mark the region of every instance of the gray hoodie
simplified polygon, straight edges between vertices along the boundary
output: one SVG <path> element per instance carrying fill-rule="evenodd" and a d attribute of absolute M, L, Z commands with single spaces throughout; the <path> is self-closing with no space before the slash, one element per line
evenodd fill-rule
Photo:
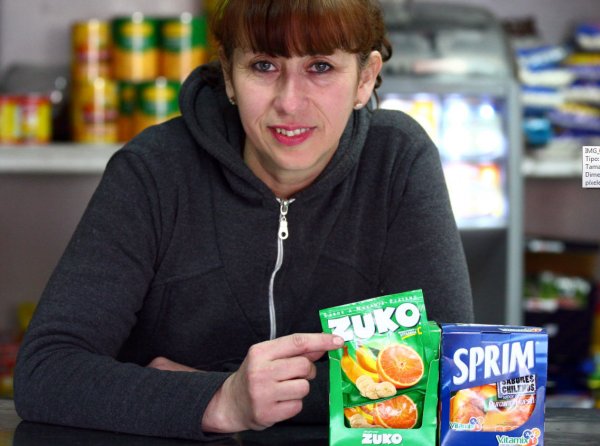
<path fill-rule="evenodd" d="M 252 344 L 292 332 L 320 332 L 319 309 L 390 293 L 423 288 L 429 319 L 444 322 L 472 321 L 471 295 L 464 255 L 449 203 L 437 149 L 416 122 L 400 112 L 360 110 L 352 114 L 333 159 L 315 182 L 295 196 L 287 211 L 288 238 L 280 238 L 281 205 L 270 189 L 245 165 L 241 155 L 244 137 L 236 108 L 229 104 L 219 82 L 208 81 L 207 67 L 199 67 L 183 85 L 180 99 L 181 117 L 143 131 L 114 155 L 44 293 L 20 350 L 15 376 L 15 405 L 20 416 L 26 420 L 147 435 L 200 439 L 208 438 L 200 429 L 200 420 L 211 397 L 230 373 L 236 370 Z M 326 423 L 328 407 L 326 361 L 322 361 L 301 414 L 294 421 Z M 159 355 L 208 373 L 167 372 L 144 367 Z"/>

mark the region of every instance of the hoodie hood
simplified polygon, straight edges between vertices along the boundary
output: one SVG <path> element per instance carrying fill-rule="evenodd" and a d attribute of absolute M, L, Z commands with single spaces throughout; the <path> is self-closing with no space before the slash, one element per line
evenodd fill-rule
<path fill-rule="evenodd" d="M 237 107 L 229 103 L 226 93 L 221 69 L 219 63 L 211 63 L 197 68 L 191 73 L 182 86 L 179 101 L 180 108 L 185 124 L 199 146 L 199 150 L 203 150 L 216 159 L 223 167 L 229 182 L 235 190 L 244 195 L 256 197 L 257 193 L 264 198 L 274 199 L 274 194 L 248 167 L 243 160 L 242 152 L 245 139 L 245 135 Z M 333 188 L 343 180 L 358 162 L 367 134 L 372 111 L 365 108 L 353 112 L 340 139 L 340 143 L 331 161 L 312 185 L 296 194 L 295 199 L 307 198 Z"/>

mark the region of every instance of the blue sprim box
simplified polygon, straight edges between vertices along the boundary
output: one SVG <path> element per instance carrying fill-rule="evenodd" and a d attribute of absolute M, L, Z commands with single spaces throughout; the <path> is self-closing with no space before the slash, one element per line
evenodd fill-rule
<path fill-rule="evenodd" d="M 441 410 L 440 419 L 440 446 L 504 446 L 513 445 L 542 446 L 544 442 L 544 406 L 546 390 L 548 351 L 548 337 L 545 329 L 534 327 L 468 324 L 442 324 L 440 395 Z M 520 426 L 504 431 L 487 431 L 481 416 L 472 416 L 467 423 L 451 422 L 451 399 L 459 391 L 487 385 L 491 388 L 496 387 L 496 395 L 478 401 L 484 404 L 476 409 L 486 414 L 488 410 L 498 413 L 520 404 L 536 404 L 528 418 Z"/>

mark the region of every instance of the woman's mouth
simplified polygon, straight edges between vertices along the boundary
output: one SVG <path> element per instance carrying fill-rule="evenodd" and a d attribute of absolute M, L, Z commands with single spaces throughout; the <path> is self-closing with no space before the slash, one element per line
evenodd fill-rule
<path fill-rule="evenodd" d="M 300 144 L 309 138 L 313 132 L 315 128 L 307 127 L 286 128 L 282 127 L 268 127 L 276 140 L 280 143 L 288 146 L 292 146 Z"/>

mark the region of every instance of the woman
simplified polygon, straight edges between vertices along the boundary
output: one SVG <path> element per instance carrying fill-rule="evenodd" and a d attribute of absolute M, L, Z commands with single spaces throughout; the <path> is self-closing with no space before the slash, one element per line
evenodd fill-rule
<path fill-rule="evenodd" d="M 430 319 L 441 321 L 471 321 L 471 299 L 464 257 L 448 199 L 437 150 L 417 123 L 399 112 L 370 111 L 371 94 L 378 85 L 382 63 L 391 56 L 379 7 L 372 0 L 231 0 L 222 2 L 212 29 L 220 45 L 220 68 L 202 66 L 185 81 L 180 98 L 182 117 L 143 132 L 115 154 L 41 300 L 21 349 L 15 379 L 15 404 L 23 419 L 142 434 L 204 439 L 214 434 L 264 428 L 282 420 L 326 422 L 328 406 L 326 361 L 318 361 L 326 351 L 340 347 L 340 339 L 320 332 L 318 309 L 385 294 L 423 287 Z"/>

